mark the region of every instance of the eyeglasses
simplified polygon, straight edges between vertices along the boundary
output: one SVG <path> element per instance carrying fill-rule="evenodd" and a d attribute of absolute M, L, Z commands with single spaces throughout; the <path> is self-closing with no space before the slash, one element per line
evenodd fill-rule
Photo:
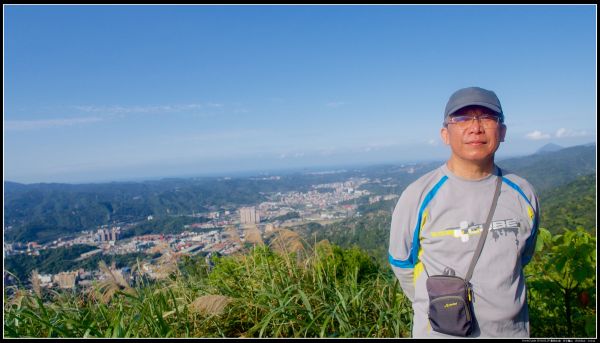
<path fill-rule="evenodd" d="M 446 122 L 446 124 L 456 124 L 458 128 L 464 129 L 468 127 L 472 124 L 473 120 L 477 119 L 482 126 L 489 129 L 496 128 L 501 121 L 501 117 L 496 115 L 488 114 L 484 114 L 478 116 L 462 115 L 450 116 Z"/>

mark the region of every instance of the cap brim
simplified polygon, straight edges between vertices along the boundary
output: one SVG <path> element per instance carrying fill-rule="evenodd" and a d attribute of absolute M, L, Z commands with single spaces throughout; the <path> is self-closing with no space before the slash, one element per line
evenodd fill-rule
<path fill-rule="evenodd" d="M 496 113 L 503 114 L 501 108 L 493 104 L 488 103 L 484 102 L 472 102 L 465 104 L 461 104 L 461 105 L 451 109 L 446 116 L 453 114 L 460 109 L 470 106 L 476 106 L 474 105 L 485 107 L 492 110 L 496 112 Z"/>

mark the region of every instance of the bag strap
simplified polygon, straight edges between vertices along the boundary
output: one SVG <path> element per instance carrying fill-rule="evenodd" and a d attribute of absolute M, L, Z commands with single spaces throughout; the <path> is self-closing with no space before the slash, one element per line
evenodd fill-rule
<path fill-rule="evenodd" d="M 495 192 L 491 207 L 485 223 L 482 229 L 482 232 L 477 246 L 470 264 L 468 271 L 464 280 L 468 283 L 471 278 L 475 266 L 483 248 L 491 223 L 492 218 L 495 210 L 500 193 L 502 182 L 502 172 L 498 166 L 498 173 Z"/>

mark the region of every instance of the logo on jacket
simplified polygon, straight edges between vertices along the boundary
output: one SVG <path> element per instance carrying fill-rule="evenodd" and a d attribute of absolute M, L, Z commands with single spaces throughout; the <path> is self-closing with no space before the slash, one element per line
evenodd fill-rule
<path fill-rule="evenodd" d="M 515 238 L 516 238 L 520 224 L 519 220 L 511 219 L 503 220 L 493 221 L 491 224 L 490 231 L 492 234 L 494 239 L 497 240 L 499 236 L 508 234 L 509 232 L 515 234 Z M 467 221 L 461 221 L 458 228 L 453 228 L 444 231 L 452 233 L 453 237 L 460 238 L 462 242 L 468 242 L 471 235 L 480 234 L 484 223 L 476 224 L 470 223 Z M 442 235 L 443 231 L 439 233 L 434 233 L 434 236 Z"/>

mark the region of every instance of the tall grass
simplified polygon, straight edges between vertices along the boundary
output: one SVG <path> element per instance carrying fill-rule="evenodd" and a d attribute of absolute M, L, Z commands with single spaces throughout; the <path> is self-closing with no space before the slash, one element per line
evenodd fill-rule
<path fill-rule="evenodd" d="M 4 291 L 4 332 L 7 337 L 409 337 L 411 311 L 410 304 L 401 292 L 397 281 L 379 267 L 368 255 L 356 248 L 342 249 L 324 242 L 305 249 L 294 248 L 294 252 L 262 246 L 256 247 L 246 254 L 216 258 L 211 268 L 200 258 L 187 258 L 164 279 L 150 282 L 144 280 L 130 289 L 115 277 L 97 283 L 90 292 L 75 293 L 70 291 L 33 293 L 17 288 Z"/>

